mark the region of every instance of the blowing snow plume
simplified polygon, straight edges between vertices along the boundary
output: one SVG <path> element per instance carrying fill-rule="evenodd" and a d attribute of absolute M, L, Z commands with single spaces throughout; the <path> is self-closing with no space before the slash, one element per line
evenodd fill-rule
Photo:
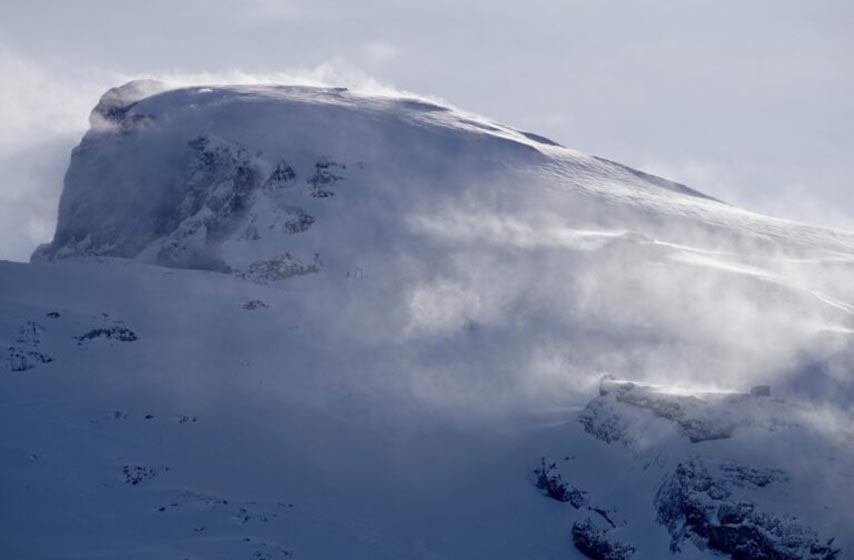
<path fill-rule="evenodd" d="M 3 328 L 12 346 L 4 381 L 10 401 L 33 402 L 37 386 L 75 399 L 50 399 L 52 410 L 33 427 L 21 421 L 22 408 L 2 408 L 20 455 L 54 453 L 60 443 L 28 437 L 40 422 L 92 419 L 94 434 L 71 429 L 65 442 L 102 442 L 73 467 L 92 485 L 92 499 L 115 500 L 122 519 L 161 535 L 170 527 L 186 537 L 158 537 L 159 551 L 227 558 L 233 553 L 327 557 L 345 550 L 354 557 L 618 557 L 661 558 L 689 547 L 744 558 L 800 558 L 805 549 L 830 560 L 844 550 L 848 518 L 830 488 L 854 473 L 845 420 L 851 396 L 854 235 L 747 213 L 689 188 L 421 98 L 302 86 L 165 87 L 136 81 L 108 92 L 92 113 L 92 127 L 72 154 L 53 241 L 34 252 L 32 265 L 4 266 L 2 280 L 12 295 Z M 102 541 L 84 539 L 86 521 L 62 522 L 56 542 L 79 542 L 85 551 L 128 550 L 145 542 L 125 537 L 117 522 L 102 519 Z M 30 474 L 61 496 L 49 458 Z M 811 450 L 818 463 L 786 461 L 792 445 Z M 704 476 L 721 488 L 710 496 L 694 484 Z M 536 488 L 562 498 L 560 514 Z M 11 545 L 21 548 L 27 529 L 20 526 Z M 187 437 L 198 443 L 193 454 L 180 453 Z M 279 499 L 305 509 L 278 512 Z M 605 372 L 627 381 L 600 385 Z M 30 501 L 23 489 L 11 497 L 16 504 Z M 246 479 L 226 474 L 249 468 Z M 214 548 L 211 533 L 229 545 Z M 123 472 L 127 486 L 109 478 Z"/>

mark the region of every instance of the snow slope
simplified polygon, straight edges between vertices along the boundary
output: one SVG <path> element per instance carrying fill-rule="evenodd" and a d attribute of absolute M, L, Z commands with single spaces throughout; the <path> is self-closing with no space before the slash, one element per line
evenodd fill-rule
<path fill-rule="evenodd" d="M 854 453 L 851 434 L 854 235 L 755 215 L 673 183 L 426 100 L 305 87 L 201 87 L 171 90 L 155 82 L 134 82 L 107 92 L 91 116 L 92 127 L 71 156 L 54 241 L 38 249 L 31 264 L 0 263 L 0 338 L 9 352 L 0 358 L 0 550 L 9 558 L 584 558 L 708 558 L 852 558 Z M 751 386 L 770 384 L 772 396 L 750 395 Z"/>

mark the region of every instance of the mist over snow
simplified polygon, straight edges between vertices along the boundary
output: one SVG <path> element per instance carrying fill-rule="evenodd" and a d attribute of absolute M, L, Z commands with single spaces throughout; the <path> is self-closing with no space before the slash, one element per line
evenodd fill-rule
<path fill-rule="evenodd" d="M 217 558 L 401 558 L 768 558 L 830 560 L 851 557 L 852 419 L 854 340 L 854 233 L 761 216 L 689 187 L 426 98 L 366 82 L 362 88 L 265 84 L 235 85 L 137 80 L 105 91 L 90 114 L 88 130 L 69 157 L 54 236 L 34 251 L 30 262 L 0 265 L 0 314 L 3 451 L 0 550 L 14 558 L 162 557 Z"/>
<path fill-rule="evenodd" d="M 0 559 L 353 559 L 854 560 L 854 208 L 848 199 L 852 167 L 852 4 L 762 0 L 735 8 L 722 3 L 452 2 L 431 3 L 235 0 L 126 3 L 90 0 L 72 3 L 12 0 L 0 7 L 0 513 Z"/>

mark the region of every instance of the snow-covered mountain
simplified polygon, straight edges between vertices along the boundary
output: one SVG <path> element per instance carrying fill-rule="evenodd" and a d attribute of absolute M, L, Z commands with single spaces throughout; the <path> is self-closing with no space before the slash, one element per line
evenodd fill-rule
<path fill-rule="evenodd" d="M 0 550 L 5 558 L 633 558 L 854 559 L 854 441 L 850 427 L 854 397 L 854 235 L 761 216 L 725 204 L 689 188 L 418 97 L 364 95 L 339 88 L 247 86 L 172 89 L 145 80 L 108 91 L 91 115 L 91 128 L 71 156 L 54 241 L 37 249 L 32 264 L 0 263 L 0 339 L 8 350 L 0 359 Z"/>

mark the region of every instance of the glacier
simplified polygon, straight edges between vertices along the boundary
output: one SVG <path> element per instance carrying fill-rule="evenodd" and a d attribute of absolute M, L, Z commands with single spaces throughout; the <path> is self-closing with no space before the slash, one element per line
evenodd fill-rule
<path fill-rule="evenodd" d="M 757 215 L 685 186 L 425 98 L 305 86 L 204 86 L 173 88 L 155 81 L 135 81 L 106 92 L 90 116 L 90 129 L 71 154 L 54 239 L 36 250 L 30 264 L 0 262 L 0 426 L 0 549 L 7 558 L 603 558 L 854 559 L 854 446 L 851 424 L 854 399 L 854 234 Z"/>

